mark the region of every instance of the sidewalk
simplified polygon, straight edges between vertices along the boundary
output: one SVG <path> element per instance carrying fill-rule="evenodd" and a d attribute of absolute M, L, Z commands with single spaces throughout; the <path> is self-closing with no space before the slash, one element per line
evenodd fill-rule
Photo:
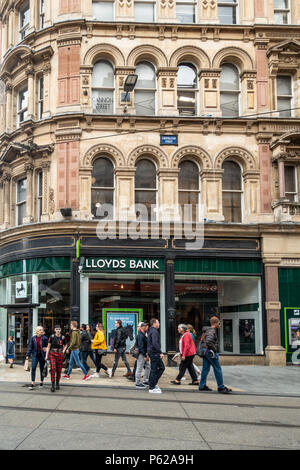
<path fill-rule="evenodd" d="M 234 391 L 242 393 L 270 395 L 275 395 L 300 396 L 300 367 L 292 366 L 285 367 L 243 366 L 223 366 L 224 383 Z M 86 382 L 82 381 L 83 375 L 81 371 L 73 370 L 70 381 L 62 379 L 61 384 L 74 385 L 121 388 L 135 389 L 134 383 L 128 380 L 122 375 L 126 372 L 126 368 L 118 368 L 114 377 L 110 380 L 101 370 L 100 378 L 92 378 Z M 13 369 L 9 369 L 9 365 L 0 364 L 0 387 L 2 382 L 8 383 L 11 382 L 18 383 L 21 385 L 31 383 L 31 373 L 24 371 L 23 366 L 19 365 L 14 365 Z M 174 386 L 170 384 L 170 381 L 175 379 L 178 372 L 178 368 L 167 367 L 162 377 L 159 382 L 159 386 L 164 390 L 185 391 L 197 391 L 198 387 L 188 385 L 191 381 L 188 373 L 180 386 Z M 208 378 L 207 385 L 214 390 L 217 389 L 213 373 L 211 370 Z M 39 369 L 37 369 L 36 383 L 39 383 Z M 50 383 L 49 375 L 45 380 L 45 384 Z"/>

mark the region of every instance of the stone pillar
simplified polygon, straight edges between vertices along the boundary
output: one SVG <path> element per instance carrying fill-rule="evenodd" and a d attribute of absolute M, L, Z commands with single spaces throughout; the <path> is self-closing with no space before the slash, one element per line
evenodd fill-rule
<path fill-rule="evenodd" d="M 4 227 L 7 228 L 10 226 L 10 215 L 11 217 L 10 208 L 10 189 L 11 175 L 7 173 L 4 173 L 2 179 L 3 179 L 4 193 Z"/>
<path fill-rule="evenodd" d="M 260 212 L 264 214 L 265 213 L 272 213 L 272 209 L 271 205 L 272 199 L 271 191 L 272 187 L 271 174 L 271 159 L 270 142 L 273 135 L 265 134 L 258 134 L 257 138 L 258 142 L 258 149 L 260 165 Z"/>
<path fill-rule="evenodd" d="M 258 222 L 259 208 L 259 186 L 260 170 L 248 170 L 243 173 L 244 189 L 244 223 L 253 223 Z"/>
<path fill-rule="evenodd" d="M 42 211 L 41 222 L 44 222 L 49 220 L 48 201 L 48 185 L 49 187 L 48 177 L 50 166 L 50 161 L 43 161 L 42 164 Z"/>
<path fill-rule="evenodd" d="M 36 0 L 29 0 L 30 10 L 30 16 L 28 34 L 29 34 L 33 32 L 37 29 L 36 26 L 36 20 L 37 12 L 39 12 L 39 9 L 37 9 Z"/>
<path fill-rule="evenodd" d="M 255 39 L 254 43 L 256 47 L 257 78 L 257 110 L 259 113 L 266 112 L 270 111 L 270 102 L 269 95 L 270 97 L 269 82 L 269 71 L 267 54 L 268 40 Z"/>
<path fill-rule="evenodd" d="M 34 70 L 32 66 L 29 66 L 26 71 L 26 73 L 28 80 L 28 104 L 27 119 L 34 119 L 34 74 Z"/>
<path fill-rule="evenodd" d="M 218 12 L 218 4 L 217 0 L 199 0 L 198 13 L 199 23 L 206 24 L 217 24 L 219 23 Z"/>
<path fill-rule="evenodd" d="M 12 128 L 11 124 L 12 120 L 12 113 L 13 115 L 12 108 L 12 85 L 9 83 L 7 83 L 6 86 L 6 128 L 6 132 L 11 132 Z"/>
<path fill-rule="evenodd" d="M 44 58 L 43 70 L 44 88 L 44 92 L 43 113 L 42 118 L 46 118 L 51 117 L 51 105 L 50 100 L 51 78 L 51 68 L 50 59 L 47 55 Z"/>
<path fill-rule="evenodd" d="M 270 366 L 286 366 L 286 351 L 281 345 L 280 322 L 280 315 L 281 305 L 279 301 L 278 270 L 278 261 L 268 262 L 265 260 L 265 274 L 266 296 L 266 304 L 267 336 L 266 359 L 266 364 Z"/>
<path fill-rule="evenodd" d="M 135 200 L 135 176 L 136 168 L 115 168 L 115 201 L 116 205 L 115 210 L 115 218 L 118 220 L 134 220 L 136 216 L 134 208 Z"/>
<path fill-rule="evenodd" d="M 33 211 L 33 166 L 31 163 L 27 163 L 26 165 L 25 163 L 25 168 L 27 181 L 26 202 L 26 216 L 23 221 L 24 224 L 27 224 L 32 223 L 33 219 L 32 215 Z"/>
<path fill-rule="evenodd" d="M 284 166 L 284 162 L 283 160 L 279 160 L 278 163 L 278 169 L 279 187 L 279 197 L 281 198 L 285 198 L 285 177 Z"/>
<path fill-rule="evenodd" d="M 201 194 L 201 199 L 202 211 L 203 217 L 207 217 L 205 218 L 216 221 L 223 221 L 224 219 L 222 204 L 222 177 L 224 170 L 205 169 L 201 171 L 200 175 L 202 183 Z"/>
<path fill-rule="evenodd" d="M 254 20 L 254 6 L 253 1 L 245 0 L 240 0 L 239 5 L 240 3 L 240 19 L 239 24 L 253 24 Z"/>
<path fill-rule="evenodd" d="M 199 74 L 200 101 L 200 115 L 207 114 L 211 114 L 214 116 L 222 116 L 220 105 L 220 77 L 221 69 L 202 69 Z"/>
<path fill-rule="evenodd" d="M 158 205 L 159 211 L 158 220 L 163 221 L 171 221 L 180 220 L 179 206 L 178 189 L 178 179 L 179 169 L 169 169 L 167 170 L 158 170 L 158 186 L 159 190 L 158 199 Z"/>
<path fill-rule="evenodd" d="M 241 99 L 242 104 L 241 115 L 248 115 L 255 114 L 257 108 L 256 85 L 256 72 L 248 71 L 244 71 L 241 75 L 241 83 L 242 101 Z"/>
<path fill-rule="evenodd" d="M 115 110 L 116 114 L 125 114 L 125 106 L 126 108 L 126 114 L 136 114 L 134 103 L 134 92 L 130 92 L 127 97 L 130 100 L 125 102 L 121 100 L 124 92 L 124 85 L 126 78 L 129 74 L 135 74 L 135 67 L 116 66 L 115 70 Z"/>
<path fill-rule="evenodd" d="M 177 95 L 176 91 L 177 85 L 177 77 L 178 67 L 158 68 L 157 75 L 158 103 L 158 115 L 176 116 L 178 115 L 177 106 Z"/>
<path fill-rule="evenodd" d="M 52 4 L 51 0 L 46 0 L 45 3 L 44 20 L 44 26 L 45 28 L 51 26 L 52 24 L 51 13 L 52 8 Z"/>
<path fill-rule="evenodd" d="M 92 106 L 92 80 L 93 66 L 91 66 L 85 65 L 87 66 L 81 66 L 80 68 L 81 84 L 81 104 L 84 111 L 88 113 L 93 113 Z"/>
<path fill-rule="evenodd" d="M 8 48 L 12 48 L 14 46 L 15 40 L 15 12 L 13 7 L 12 7 L 9 12 L 9 15 L 7 23 L 8 27 Z"/>
<path fill-rule="evenodd" d="M 264 0 L 254 0 L 254 22 L 257 23 L 262 23 L 266 24 L 268 22 L 267 19 L 265 12 L 265 4 L 268 3 Z"/>

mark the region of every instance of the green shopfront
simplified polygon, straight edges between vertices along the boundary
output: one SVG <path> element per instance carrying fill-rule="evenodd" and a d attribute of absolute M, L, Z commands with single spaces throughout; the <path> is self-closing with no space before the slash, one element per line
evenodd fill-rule
<path fill-rule="evenodd" d="M 171 354 L 178 349 L 177 327 L 180 322 L 189 323 L 194 326 L 198 336 L 213 314 L 221 318 L 220 341 L 220 353 L 228 355 L 262 355 L 266 344 L 266 327 L 263 306 L 263 288 L 262 265 L 256 241 L 245 242 L 245 247 L 240 243 L 241 250 L 225 250 L 223 245 L 220 253 L 210 245 L 197 254 L 178 249 L 175 244 L 164 240 L 160 246 L 142 246 L 145 242 L 131 246 L 111 246 L 100 245 L 99 240 L 81 237 L 79 241 L 80 253 L 75 251 L 75 238 L 67 250 L 60 249 L 59 256 L 54 256 L 55 248 L 47 250 L 38 250 L 34 258 L 31 250 L 24 250 L 22 259 L 5 262 L 0 267 L 0 339 L 5 347 L 8 335 L 15 335 L 17 357 L 23 358 L 27 347 L 28 339 L 37 325 L 43 325 L 48 336 L 57 322 L 65 328 L 71 319 L 76 319 L 82 323 L 89 323 L 93 326 L 101 320 L 108 328 L 109 314 L 138 313 L 137 319 L 149 320 L 153 317 L 159 318 L 161 326 L 160 331 L 163 351 Z M 232 239 L 231 246 L 237 246 Z M 62 251 L 69 255 L 62 256 Z"/>

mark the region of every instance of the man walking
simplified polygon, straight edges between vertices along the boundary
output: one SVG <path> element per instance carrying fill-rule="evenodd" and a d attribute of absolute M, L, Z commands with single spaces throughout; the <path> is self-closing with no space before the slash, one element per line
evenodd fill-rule
<path fill-rule="evenodd" d="M 220 321 L 218 317 L 214 316 L 210 318 L 210 327 L 203 329 L 203 334 L 201 338 L 204 347 L 203 366 L 201 376 L 201 380 L 199 386 L 199 391 L 211 391 L 211 389 L 206 386 L 206 382 L 211 366 L 213 367 L 214 372 L 218 387 L 218 393 L 229 394 L 232 390 L 226 387 L 223 382 L 223 376 L 221 366 L 219 361 L 218 348 L 218 339 L 216 330 L 220 328 Z"/>
<path fill-rule="evenodd" d="M 127 335 L 122 325 L 122 321 L 120 320 L 116 320 L 115 323 L 116 331 L 115 333 L 113 346 L 115 354 L 115 358 L 114 365 L 112 371 L 112 377 L 113 377 L 116 369 L 120 358 L 120 356 L 127 369 L 127 373 L 123 376 L 127 377 L 131 375 L 131 370 L 128 362 L 126 356 L 126 343 Z"/>
<path fill-rule="evenodd" d="M 91 377 L 88 373 L 88 372 L 80 361 L 79 356 L 79 350 L 81 343 L 80 331 L 77 328 L 78 324 L 77 321 L 71 321 L 70 327 L 71 333 L 71 339 L 70 344 L 67 350 L 71 352 L 70 358 L 69 367 L 67 374 L 63 376 L 63 378 L 68 379 L 70 379 L 70 375 L 75 361 L 79 368 L 80 367 L 84 374 L 83 380 L 85 381 L 91 378 Z"/>
<path fill-rule="evenodd" d="M 159 320 L 153 317 L 150 321 L 150 327 L 148 333 L 148 340 L 147 351 L 150 358 L 151 363 L 150 365 L 151 367 L 149 379 L 149 393 L 163 393 L 157 384 L 159 380 L 165 369 L 162 359 L 163 359 L 163 355 L 161 350 L 160 337 L 158 330 L 160 326 Z"/>
<path fill-rule="evenodd" d="M 136 380 L 136 389 L 145 389 L 149 384 L 150 367 L 150 363 L 147 351 L 147 347 L 148 341 L 146 336 L 149 326 L 147 323 L 142 322 L 136 339 L 136 347 L 139 351 L 139 355 L 137 359 L 137 364 L 135 376 Z M 140 378 L 143 370 L 145 366 L 143 382 L 141 384 Z"/>

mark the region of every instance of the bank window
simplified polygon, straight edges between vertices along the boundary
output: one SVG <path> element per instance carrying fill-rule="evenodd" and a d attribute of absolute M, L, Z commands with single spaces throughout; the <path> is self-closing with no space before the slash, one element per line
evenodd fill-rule
<path fill-rule="evenodd" d="M 91 212 L 95 218 L 103 219 L 104 217 L 109 219 L 113 218 L 114 194 L 114 166 L 110 159 L 105 157 L 101 157 L 96 159 L 93 165 L 92 176 Z"/>
<path fill-rule="evenodd" d="M 292 107 L 292 77 L 288 75 L 277 75 L 277 108 L 279 112 L 279 117 L 291 117 L 292 113 L 291 109 Z"/>
<path fill-rule="evenodd" d="M 238 223 L 242 221 L 242 186 L 241 169 L 238 163 L 231 161 L 225 161 L 222 166 L 223 171 L 224 170 L 222 182 L 222 190 L 223 210 L 224 220 L 227 222 L 231 222 Z"/>
<path fill-rule="evenodd" d="M 28 91 L 27 87 L 19 91 L 17 97 L 17 107 L 18 125 L 24 121 L 26 119 L 28 111 Z"/>
<path fill-rule="evenodd" d="M 95 20 L 104 21 L 113 21 L 114 19 L 114 1 L 108 1 L 110 0 L 106 1 L 93 1 L 92 4 L 92 11 L 93 17 Z"/>
<path fill-rule="evenodd" d="M 27 180 L 28 179 L 25 178 L 18 180 L 16 186 L 16 224 L 18 225 L 22 225 L 23 223 L 23 219 L 25 218 L 26 214 L 26 209 L 27 187 Z"/>
<path fill-rule="evenodd" d="M 218 0 L 218 16 L 221 24 L 236 24 L 237 22 L 237 13 L 238 1 L 234 0 Z"/>
<path fill-rule="evenodd" d="M 156 220 L 156 210 L 155 212 L 157 201 L 157 183 L 156 168 L 153 162 L 147 159 L 139 160 L 136 166 L 135 181 L 135 203 L 136 207 L 135 209 L 137 216 L 142 220 Z"/>
<path fill-rule="evenodd" d="M 23 40 L 28 33 L 29 27 L 30 15 L 29 2 L 27 1 L 21 7 L 19 13 L 19 28 L 20 40 Z"/>
<path fill-rule="evenodd" d="M 179 114 L 184 115 L 193 115 L 197 114 L 196 100 L 197 94 L 197 71 L 193 64 L 183 63 L 178 66 L 177 89 L 177 102 L 178 110 Z"/>
<path fill-rule="evenodd" d="M 138 22 L 146 22 L 153 23 L 155 20 L 155 2 L 150 1 L 146 0 L 148 1 L 135 1 L 134 4 L 135 20 Z"/>
<path fill-rule="evenodd" d="M 196 21 L 196 7 L 195 9 L 196 4 L 194 1 L 188 0 L 177 0 L 176 5 L 176 16 L 179 22 L 182 23 L 195 23 Z"/>
<path fill-rule="evenodd" d="M 178 181 L 179 193 L 179 204 L 181 208 L 181 217 L 185 220 L 198 221 L 199 193 L 199 168 L 195 162 L 188 160 L 184 160 L 179 165 L 179 177 Z"/>
<path fill-rule="evenodd" d="M 99 61 L 94 65 L 92 79 L 92 99 L 93 113 L 102 114 L 113 114 L 114 106 L 114 68 L 109 62 L 105 61 Z"/>
<path fill-rule="evenodd" d="M 287 24 L 289 23 L 290 11 L 289 0 L 274 0 L 274 16 L 275 24 Z"/>
<path fill-rule="evenodd" d="M 298 201 L 297 180 L 297 176 L 296 167 L 291 165 L 285 165 L 285 197 L 291 202 L 296 202 Z"/>
<path fill-rule="evenodd" d="M 134 94 L 135 96 L 135 104 L 136 114 L 141 115 L 154 115 L 155 113 L 156 82 L 156 73 L 154 68 L 152 64 L 148 62 L 142 62 L 136 65 L 136 74 L 138 75 L 138 79 L 136 85 Z"/>
<path fill-rule="evenodd" d="M 37 186 L 36 185 L 37 197 L 37 201 L 36 214 L 37 222 L 40 222 L 41 220 L 42 213 L 43 193 L 43 175 L 42 171 L 38 171 L 37 176 L 36 182 Z"/>
<path fill-rule="evenodd" d="M 38 119 L 42 119 L 43 112 L 44 96 L 44 79 L 42 76 L 38 81 Z"/>
<path fill-rule="evenodd" d="M 224 64 L 221 66 L 220 85 L 220 103 L 222 114 L 222 116 L 227 117 L 239 116 L 240 83 L 239 72 L 235 65 L 229 64 Z"/>
<path fill-rule="evenodd" d="M 39 29 L 43 29 L 44 28 L 45 16 L 45 0 L 39 0 Z"/>

